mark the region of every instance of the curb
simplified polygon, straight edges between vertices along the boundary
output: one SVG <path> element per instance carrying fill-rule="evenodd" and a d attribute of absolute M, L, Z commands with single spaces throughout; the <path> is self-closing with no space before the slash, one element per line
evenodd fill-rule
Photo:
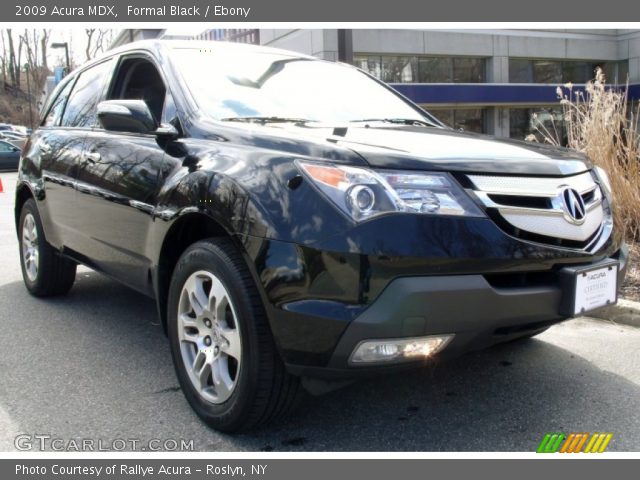
<path fill-rule="evenodd" d="M 636 327 L 640 327 L 640 302 L 622 299 L 619 299 L 617 304 L 599 309 L 589 313 L 589 316 L 598 319 L 605 320 L 620 324 Z"/>

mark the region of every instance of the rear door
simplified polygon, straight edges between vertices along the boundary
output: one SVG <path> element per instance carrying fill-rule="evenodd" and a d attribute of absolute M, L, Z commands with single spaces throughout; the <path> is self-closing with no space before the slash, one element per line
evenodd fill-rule
<path fill-rule="evenodd" d="M 75 179 L 82 154 L 84 141 L 91 128 L 97 103 L 103 92 L 107 76 L 112 66 L 112 61 L 108 59 L 83 71 L 64 86 L 52 104 L 41 126 L 34 134 L 30 142 L 33 156 L 39 158 L 45 194 L 40 206 L 47 238 L 53 245 L 78 250 L 82 247 L 77 234 L 82 225 L 78 222 L 78 207 L 75 191 Z"/>
<path fill-rule="evenodd" d="M 167 172 L 163 158 L 165 154 L 155 135 L 108 131 L 96 124 L 86 137 L 83 155 L 77 177 L 78 197 L 83 210 L 79 214 L 89 255 L 99 269 L 117 278 L 123 282 L 145 293 L 151 293 L 149 270 L 151 263 L 146 254 L 147 237 L 153 217 L 158 189 Z M 158 120 L 162 120 L 168 93 L 163 78 L 151 59 L 143 54 L 130 54 L 119 59 L 106 99 L 144 99 Z"/>

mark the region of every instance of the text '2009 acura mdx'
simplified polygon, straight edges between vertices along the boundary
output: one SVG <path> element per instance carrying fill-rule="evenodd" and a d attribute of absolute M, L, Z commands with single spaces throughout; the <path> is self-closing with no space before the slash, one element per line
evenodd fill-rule
<path fill-rule="evenodd" d="M 44 108 L 41 124 L 24 147 L 17 184 L 15 213 L 24 283 L 35 296 L 62 295 L 73 286 L 77 263 L 86 265 L 154 298 L 169 341 L 180 386 L 192 407 L 209 426 L 228 432 L 254 427 L 286 412 L 302 386 L 316 394 L 361 375 L 388 373 L 501 342 L 538 334 L 554 323 L 615 301 L 626 268 L 627 250 L 613 232 L 611 193 L 606 174 L 582 155 L 569 150 L 454 131 L 382 83 L 358 69 L 284 51 L 236 44 L 156 41 L 133 43 L 91 62 L 64 78 Z"/>

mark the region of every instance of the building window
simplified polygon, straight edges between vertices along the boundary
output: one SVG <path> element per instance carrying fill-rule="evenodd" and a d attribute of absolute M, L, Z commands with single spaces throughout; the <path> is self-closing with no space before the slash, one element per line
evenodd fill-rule
<path fill-rule="evenodd" d="M 485 58 L 465 57 L 399 56 L 363 55 L 354 55 L 354 63 L 357 67 L 362 69 L 382 80 L 389 83 L 481 83 L 485 81 L 485 66 L 486 62 Z"/>
<path fill-rule="evenodd" d="M 485 122 L 485 115 L 486 109 L 480 108 L 460 108 L 452 109 L 432 108 L 426 107 L 436 118 L 448 126 L 457 129 L 462 129 L 465 131 L 479 133 L 486 133 Z"/>
<path fill-rule="evenodd" d="M 563 83 L 563 78 L 562 63 L 557 61 L 537 60 L 533 62 L 533 75 L 534 83 Z"/>
<path fill-rule="evenodd" d="M 453 58 L 453 83 L 480 83 L 484 82 L 485 76 L 484 67 L 486 62 L 481 59 L 475 58 Z"/>
<path fill-rule="evenodd" d="M 380 57 L 370 56 L 361 56 L 359 57 L 354 57 L 354 65 L 358 68 L 365 71 L 371 75 L 377 78 L 381 78 L 381 72 Z"/>
<path fill-rule="evenodd" d="M 628 60 L 617 62 L 608 62 L 617 64 L 616 73 L 615 77 L 613 75 L 606 78 L 616 78 L 614 83 L 621 84 L 627 84 L 629 77 L 629 65 Z M 605 72 L 606 75 L 606 69 Z"/>
<path fill-rule="evenodd" d="M 562 73 L 563 81 L 574 83 L 585 83 L 591 80 L 595 77 L 595 71 L 597 66 L 593 64 L 589 64 L 585 62 L 563 62 L 562 67 Z M 606 75 L 608 79 L 610 75 Z"/>
<path fill-rule="evenodd" d="M 452 58 L 438 57 L 424 58 L 420 58 L 418 63 L 419 67 L 419 83 L 450 83 L 453 81 L 452 62 Z"/>
<path fill-rule="evenodd" d="M 259 45 L 260 41 L 259 29 L 228 29 L 225 33 L 225 40 L 232 42 L 252 44 Z"/>
<path fill-rule="evenodd" d="M 194 37 L 197 39 L 204 40 L 226 41 L 240 43 L 254 44 L 259 45 L 260 41 L 259 29 L 210 29 Z"/>
<path fill-rule="evenodd" d="M 593 79 L 597 68 L 601 68 L 605 75 L 607 83 L 616 84 L 626 82 L 628 71 L 628 61 L 568 61 L 509 58 L 509 82 L 514 83 L 547 83 L 554 84 L 569 83 L 580 84 L 585 83 Z"/>
<path fill-rule="evenodd" d="M 534 135 L 538 141 L 545 142 L 545 137 L 549 137 L 555 140 L 561 145 L 565 146 L 567 143 L 567 133 L 563 109 L 561 106 L 550 106 L 546 107 L 510 108 L 510 137 L 519 140 L 523 140 L 530 135 Z"/>
<path fill-rule="evenodd" d="M 532 61 L 524 59 L 512 58 L 509 61 L 509 81 L 512 83 L 533 83 L 533 65 Z"/>
<path fill-rule="evenodd" d="M 418 77 L 418 63 L 416 57 L 400 56 L 381 56 L 381 75 L 379 78 L 383 81 L 389 83 L 409 83 L 416 82 Z"/>

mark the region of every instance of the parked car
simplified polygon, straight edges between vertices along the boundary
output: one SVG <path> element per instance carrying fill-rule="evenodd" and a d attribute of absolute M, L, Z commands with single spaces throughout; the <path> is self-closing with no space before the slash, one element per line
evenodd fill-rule
<path fill-rule="evenodd" d="M 0 139 L 0 170 L 5 171 L 9 170 L 13 171 L 17 170 L 20 158 L 20 149 L 18 146 L 14 145 L 8 141 Z"/>
<path fill-rule="evenodd" d="M 26 144 L 27 137 L 18 135 L 10 135 L 6 132 L 0 132 L 0 140 L 3 140 L 11 144 L 20 149 L 21 149 L 25 142 Z"/>
<path fill-rule="evenodd" d="M 29 134 L 29 130 L 27 127 L 23 126 L 21 126 L 13 125 L 13 133 L 16 133 L 22 136 L 26 136 Z"/>
<path fill-rule="evenodd" d="M 28 129 L 23 126 L 16 126 L 16 125 L 0 123 L 0 132 L 14 135 L 18 135 L 23 137 L 27 135 Z"/>
<path fill-rule="evenodd" d="M 17 139 L 21 139 L 26 138 L 26 135 L 16 131 L 2 131 L 1 130 L 0 135 L 5 138 Z"/>
<path fill-rule="evenodd" d="M 302 387 L 316 394 L 355 378 L 421 366 L 474 349 L 540 333 L 557 322 L 613 302 L 627 266 L 627 249 L 613 232 L 611 191 L 606 174 L 580 153 L 560 148 L 454 131 L 380 81 L 355 68 L 289 52 L 237 44 L 145 40 L 111 51 L 67 76 L 51 96 L 40 125 L 25 146 L 16 189 L 15 215 L 25 287 L 36 297 L 67 294 L 74 282 L 77 263 L 84 264 L 154 298 L 169 341 L 180 387 L 192 407 L 208 425 L 226 432 L 248 429 L 285 413 Z"/>
<path fill-rule="evenodd" d="M 6 141 L 20 150 L 21 150 L 25 143 L 26 143 L 26 139 L 27 138 L 19 140 L 5 139 Z"/>

